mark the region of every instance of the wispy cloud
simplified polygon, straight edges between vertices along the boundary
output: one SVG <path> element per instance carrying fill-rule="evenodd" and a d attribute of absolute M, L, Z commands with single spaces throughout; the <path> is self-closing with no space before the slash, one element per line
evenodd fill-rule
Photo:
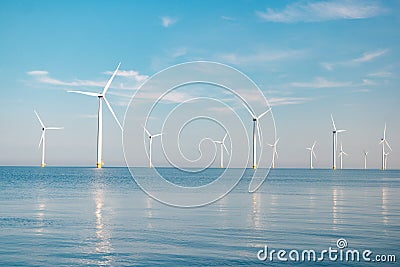
<path fill-rule="evenodd" d="M 236 21 L 236 19 L 232 17 L 226 16 L 221 16 L 221 19 L 228 21 Z"/>
<path fill-rule="evenodd" d="M 365 53 L 360 57 L 356 58 L 352 60 L 353 62 L 358 63 L 368 62 L 374 60 L 374 59 L 379 57 L 387 53 L 388 51 L 388 49 L 384 49 L 382 50 L 375 51 L 371 52 L 367 52 Z"/>
<path fill-rule="evenodd" d="M 333 88 L 344 87 L 353 86 L 355 85 L 351 82 L 345 82 L 329 81 L 324 78 L 320 77 L 315 77 L 312 81 L 308 82 L 293 82 L 289 84 L 292 87 L 312 88 Z"/>
<path fill-rule="evenodd" d="M 159 19 L 161 19 L 161 25 L 166 28 L 170 27 L 171 26 L 177 22 L 177 19 L 172 17 L 167 16 L 163 16 Z"/>
<path fill-rule="evenodd" d="M 49 76 L 49 71 L 36 70 L 35 71 L 31 71 L 27 72 L 27 74 L 33 77 L 34 77 L 37 82 L 46 84 L 64 86 L 78 87 L 80 86 L 84 87 L 85 86 L 92 86 L 97 87 L 104 86 L 105 82 L 92 81 L 88 80 L 77 80 L 70 82 L 68 82 L 53 78 Z"/>
<path fill-rule="evenodd" d="M 303 1 L 290 4 L 281 10 L 274 10 L 270 8 L 263 12 L 258 10 L 256 14 L 262 19 L 266 21 L 287 23 L 302 22 L 313 22 L 334 20 L 347 19 L 363 19 L 377 16 L 385 12 L 384 8 L 380 6 L 378 2 L 365 0 L 339 0 L 335 1 L 317 1 L 319 2 L 309 1 L 305 2 Z"/>
<path fill-rule="evenodd" d="M 380 50 L 371 51 L 363 53 L 361 56 L 345 61 L 333 62 L 325 62 L 321 63 L 321 66 L 327 70 L 331 71 L 332 70 L 333 70 L 335 66 L 354 66 L 360 64 L 369 62 L 374 60 L 386 54 L 389 50 L 390 49 L 378 49 Z"/>
<path fill-rule="evenodd" d="M 32 71 L 28 71 L 27 74 L 35 79 L 35 81 L 39 83 L 53 85 L 57 86 L 76 87 L 102 87 L 106 85 L 107 80 L 100 81 L 86 80 L 81 80 L 77 79 L 72 81 L 65 81 L 51 77 L 49 71 L 39 70 L 34 70 Z M 132 70 L 119 70 L 116 75 L 125 79 L 122 81 L 116 81 L 112 84 L 112 88 L 123 89 L 137 89 L 138 86 L 148 78 L 148 76 L 140 74 L 138 71 Z M 110 75 L 114 72 L 107 71 L 103 73 L 105 74 Z"/>
<path fill-rule="evenodd" d="M 377 83 L 371 80 L 367 79 L 362 79 L 362 80 L 358 82 L 346 81 L 331 81 L 326 79 L 322 77 L 317 77 L 312 80 L 313 81 L 305 82 L 296 82 L 288 83 L 289 87 L 310 88 L 314 89 L 335 88 L 351 88 L 368 86 L 372 86 L 377 85 Z"/>
<path fill-rule="evenodd" d="M 314 100 L 313 98 L 297 97 L 271 97 L 273 98 L 269 98 L 268 101 L 271 106 L 278 106 L 287 105 L 302 104 Z"/>
<path fill-rule="evenodd" d="M 391 72 L 385 71 L 378 71 L 380 72 L 376 72 L 368 74 L 367 76 L 371 77 L 382 78 L 388 78 L 392 76 L 393 74 Z"/>
<path fill-rule="evenodd" d="M 252 54 L 244 54 L 233 53 L 221 54 L 217 56 L 218 59 L 227 63 L 239 65 L 242 64 L 255 64 L 267 62 L 272 61 L 281 60 L 290 58 L 291 59 L 303 55 L 303 51 L 291 50 L 286 51 L 272 51 L 268 52 L 264 51 L 260 51 Z"/>
<path fill-rule="evenodd" d="M 148 77 L 148 75 L 142 75 L 138 73 L 140 72 L 133 70 L 118 70 L 117 74 L 115 75 L 117 76 L 129 78 L 131 78 L 139 82 L 141 82 L 145 81 Z M 107 71 L 103 74 L 111 75 L 114 73 L 111 71 Z"/>

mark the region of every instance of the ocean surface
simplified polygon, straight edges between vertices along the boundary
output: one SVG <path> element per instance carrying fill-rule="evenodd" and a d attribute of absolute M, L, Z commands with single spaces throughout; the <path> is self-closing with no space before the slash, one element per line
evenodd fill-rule
<path fill-rule="evenodd" d="M 142 191 L 132 178 L 127 168 L 105 168 L 101 169 L 60 167 L 0 167 L 0 266 L 255 266 L 312 265 L 335 266 L 372 266 L 374 262 L 329 260 L 326 256 L 323 261 L 280 261 L 275 257 L 260 261 L 256 254 L 267 245 L 269 250 L 301 251 L 308 250 L 321 251 L 330 247 L 338 249 L 337 239 L 345 239 L 348 246 L 342 249 L 371 250 L 371 260 L 376 255 L 396 255 L 396 263 L 374 263 L 378 266 L 400 266 L 400 170 L 338 170 L 274 169 L 257 192 L 252 194 L 247 192 L 252 170 L 246 170 L 245 175 L 236 187 L 225 197 L 209 205 L 198 208 L 176 208 L 157 202 Z M 220 173 L 221 169 L 211 169 L 199 175 L 187 175 L 172 169 L 159 169 L 172 182 L 188 186 L 206 184 Z M 143 173 L 147 169 L 137 169 Z"/>

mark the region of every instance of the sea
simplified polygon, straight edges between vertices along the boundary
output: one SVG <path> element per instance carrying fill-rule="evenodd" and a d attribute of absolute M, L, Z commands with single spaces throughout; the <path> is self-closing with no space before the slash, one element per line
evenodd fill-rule
<path fill-rule="evenodd" d="M 385 170 L 273 169 L 257 192 L 249 193 L 248 188 L 253 170 L 247 169 L 236 187 L 224 197 L 210 204 L 194 208 L 182 208 L 164 204 L 152 198 L 138 186 L 127 168 L 45 167 L 0 167 L 0 266 L 288 266 L 400 266 L 400 170 Z M 221 173 L 221 169 L 209 169 L 205 172 L 193 175 L 170 168 L 159 169 L 173 183 L 195 186 L 208 183 Z M 147 172 L 146 168 L 138 168 L 139 173 Z M 165 190 L 161 185 L 156 190 Z"/>

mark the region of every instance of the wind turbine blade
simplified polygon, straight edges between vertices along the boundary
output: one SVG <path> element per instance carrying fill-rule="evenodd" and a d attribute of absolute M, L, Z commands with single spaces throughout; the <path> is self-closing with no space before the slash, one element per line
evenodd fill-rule
<path fill-rule="evenodd" d="M 386 123 L 385 123 L 383 137 L 383 139 L 386 139 Z"/>
<path fill-rule="evenodd" d="M 121 63 L 119 63 L 116 69 L 111 77 L 108 81 L 106 85 L 103 90 L 102 94 L 104 97 L 111 84 L 114 78 L 117 73 Z"/>
<path fill-rule="evenodd" d="M 338 130 L 335 132 L 339 133 L 347 131 L 348 130 Z"/>
<path fill-rule="evenodd" d="M 349 155 L 347 153 L 343 151 L 343 154 L 347 156 Z"/>
<path fill-rule="evenodd" d="M 273 147 L 274 147 L 274 145 L 267 143 L 268 146 Z"/>
<path fill-rule="evenodd" d="M 228 155 L 229 155 L 229 151 L 228 150 L 224 143 L 222 143 L 223 146 Z"/>
<path fill-rule="evenodd" d="M 389 144 L 386 139 L 384 140 L 389 149 L 392 151 L 392 150 Z"/>
<path fill-rule="evenodd" d="M 312 149 L 312 153 L 315 159 L 317 158 L 314 151 Z"/>
<path fill-rule="evenodd" d="M 271 108 L 270 108 L 263 113 L 257 117 L 257 120 L 261 119 L 262 117 L 270 111 L 271 111 Z"/>
<path fill-rule="evenodd" d="M 331 118 L 333 126 L 334 131 L 336 131 L 336 127 L 335 124 L 332 113 L 331 116 Z"/>
<path fill-rule="evenodd" d="M 225 140 L 228 135 L 227 133 L 226 133 L 222 141 L 223 144 Z"/>
<path fill-rule="evenodd" d="M 274 146 L 276 146 L 279 141 L 280 138 L 279 138 L 275 141 Z"/>
<path fill-rule="evenodd" d="M 248 111 L 251 115 L 253 119 L 257 119 L 257 118 L 254 114 L 246 104 L 242 103 L 242 104 Z"/>
<path fill-rule="evenodd" d="M 312 151 L 312 148 L 305 148 L 308 150 Z"/>
<path fill-rule="evenodd" d="M 152 136 L 149 131 L 144 127 L 146 126 L 143 126 L 144 129 L 146 133 L 149 137 Z"/>
<path fill-rule="evenodd" d="M 258 120 L 256 120 L 256 124 L 258 139 L 260 146 L 261 144 L 261 138 L 259 124 Z"/>
<path fill-rule="evenodd" d="M 77 91 L 68 91 L 66 92 L 73 93 L 81 94 L 85 95 L 98 97 L 102 95 L 100 94 L 91 92 Z"/>
<path fill-rule="evenodd" d="M 113 110 L 111 106 L 105 97 L 103 97 L 103 99 L 107 105 L 109 109 L 117 123 L 121 130 L 122 130 L 122 127 Z"/>
<path fill-rule="evenodd" d="M 45 132 L 45 130 L 43 130 L 40 141 L 38 147 L 39 149 L 41 145 L 44 138 Z"/>
<path fill-rule="evenodd" d="M 43 129 L 44 128 L 45 128 L 44 124 L 40 118 L 37 112 L 34 110 L 34 112 L 36 115 Z"/>
<path fill-rule="evenodd" d="M 47 127 L 44 129 L 49 130 L 60 130 L 65 128 L 63 127 Z"/>
<path fill-rule="evenodd" d="M 312 150 L 313 150 L 317 142 L 315 140 L 312 146 Z"/>
<path fill-rule="evenodd" d="M 157 137 L 162 135 L 162 133 L 158 133 L 160 134 L 153 135 L 152 138 Z"/>

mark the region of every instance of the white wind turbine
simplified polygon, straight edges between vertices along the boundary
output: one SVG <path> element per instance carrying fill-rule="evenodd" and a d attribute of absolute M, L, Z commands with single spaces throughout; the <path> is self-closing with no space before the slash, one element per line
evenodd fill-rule
<path fill-rule="evenodd" d="M 157 137 L 162 135 L 162 133 L 157 134 L 153 135 L 151 135 L 149 131 L 144 127 L 143 127 L 149 138 L 150 139 L 149 144 L 149 168 L 152 168 L 152 142 L 153 138 Z"/>
<path fill-rule="evenodd" d="M 272 163 L 271 168 L 275 168 L 275 154 L 278 159 L 277 147 L 276 149 L 277 145 L 277 144 L 279 140 L 279 138 L 273 143 L 275 144 L 267 144 L 267 145 L 272 147 L 273 148 Z"/>
<path fill-rule="evenodd" d="M 364 169 L 368 168 L 367 167 L 367 156 L 369 152 L 368 152 L 364 150 L 363 152 L 364 156 Z"/>
<path fill-rule="evenodd" d="M 333 159 L 333 168 L 335 171 L 336 167 L 336 163 L 337 151 L 336 153 L 337 147 L 337 137 L 338 133 L 344 132 L 347 130 L 337 130 L 335 124 L 332 114 L 331 113 L 331 118 L 333 126 Z"/>
<path fill-rule="evenodd" d="M 315 140 L 311 148 L 305 148 L 310 151 L 310 169 L 311 169 L 315 168 L 313 166 L 313 155 L 316 160 L 316 154 L 315 156 L 314 148 L 316 144 L 316 142 Z"/>
<path fill-rule="evenodd" d="M 247 105 L 243 104 L 248 111 L 251 115 L 253 120 L 253 161 L 253 169 L 256 169 L 257 167 L 257 162 L 256 143 L 256 135 L 258 134 L 259 143 L 261 143 L 261 139 L 259 125 L 259 119 L 260 119 L 271 110 L 270 108 L 261 114 L 257 117 L 250 109 Z"/>
<path fill-rule="evenodd" d="M 41 167 L 45 167 L 46 166 L 45 161 L 45 136 L 46 130 L 56 130 L 63 129 L 63 127 L 46 127 L 40 118 L 37 112 L 34 109 L 34 112 L 36 115 L 42 127 L 42 133 L 41 138 L 39 144 L 39 148 L 42 144 L 42 154 Z"/>
<path fill-rule="evenodd" d="M 96 167 L 98 168 L 102 168 L 103 163 L 102 156 L 102 126 L 103 122 L 102 117 L 102 100 L 103 102 L 103 99 L 107 106 L 117 123 L 122 131 L 122 127 L 115 114 L 110 104 L 107 100 L 105 95 L 111 84 L 114 78 L 117 73 L 121 63 L 119 63 L 116 69 L 109 80 L 108 81 L 103 90 L 102 93 L 85 92 L 81 91 L 68 91 L 68 92 L 81 94 L 91 96 L 98 97 L 99 101 L 98 114 L 98 123 L 97 144 L 97 158 Z"/>
<path fill-rule="evenodd" d="M 339 155 L 340 159 L 340 169 L 342 169 L 343 157 L 343 155 L 349 156 L 348 155 L 347 153 L 343 151 L 342 144 L 341 142 Z"/>
<path fill-rule="evenodd" d="M 385 143 L 391 151 L 392 151 L 392 150 L 387 140 L 386 139 L 386 123 L 385 123 L 383 135 L 383 137 L 380 142 L 379 144 L 382 144 L 382 170 L 385 170 L 386 169 L 385 156 L 386 158 L 385 153 Z"/>
<path fill-rule="evenodd" d="M 226 134 L 222 140 L 223 141 L 212 141 L 215 143 L 220 144 L 220 168 L 223 168 L 223 157 L 224 151 L 222 150 L 225 150 L 229 156 L 229 153 L 225 145 L 225 143 L 224 143 L 226 138 L 228 134 Z"/>

